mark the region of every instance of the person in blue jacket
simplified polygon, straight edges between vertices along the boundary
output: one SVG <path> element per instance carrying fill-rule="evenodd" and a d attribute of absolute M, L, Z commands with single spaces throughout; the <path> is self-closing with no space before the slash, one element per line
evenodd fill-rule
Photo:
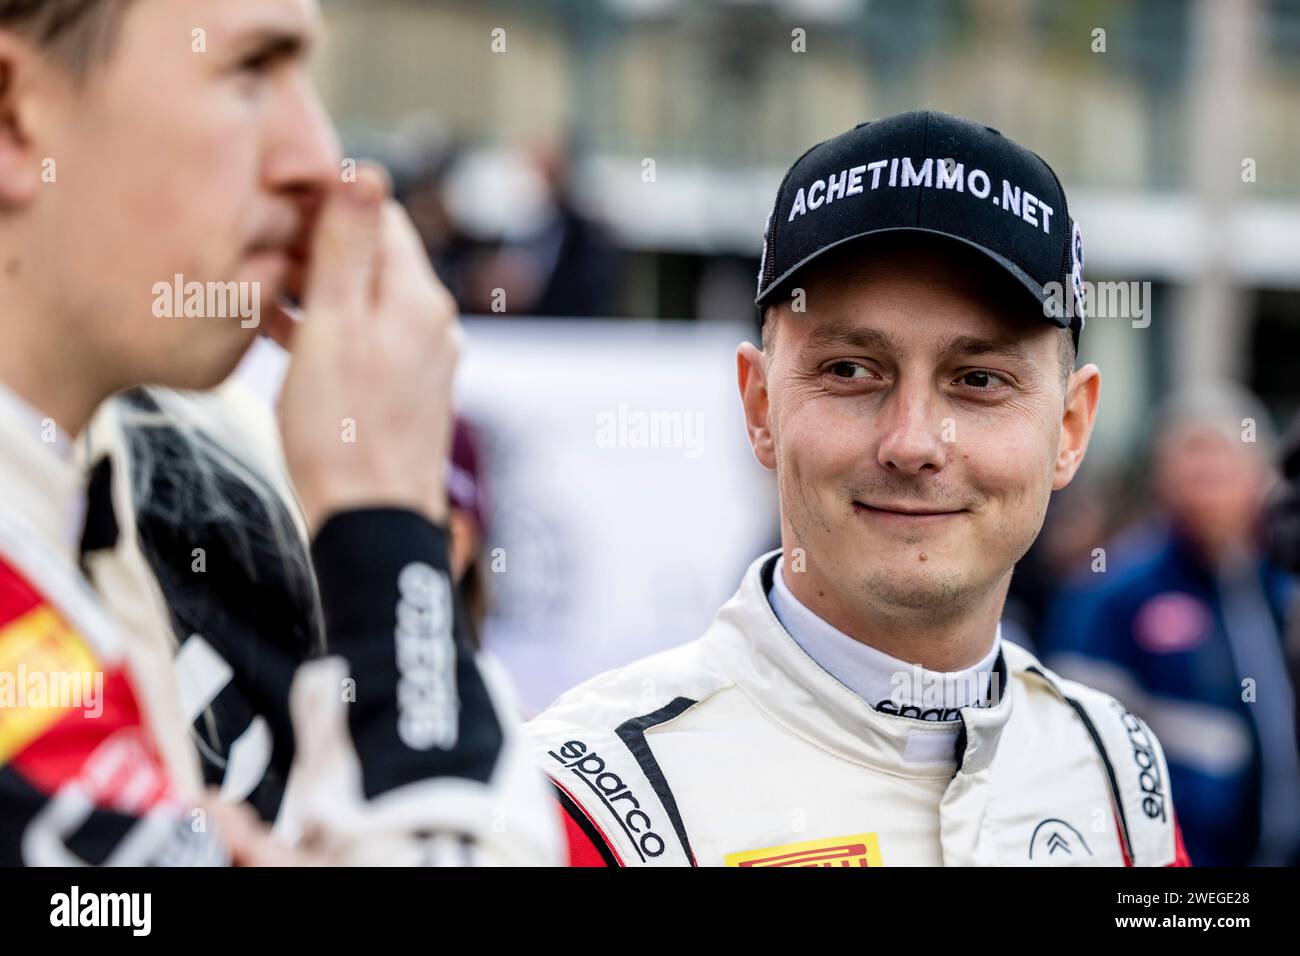
<path fill-rule="evenodd" d="M 1251 395 L 1233 385 L 1199 386 L 1192 396 L 1175 398 L 1160 418 L 1153 454 L 1152 488 L 1161 513 L 1147 525 L 1096 551 L 1091 562 L 1065 585 L 1051 606 L 1041 638 L 1048 664 L 1059 673 L 1113 693 L 1151 726 L 1164 744 L 1186 845 L 1197 865 L 1294 865 L 1300 855 L 1300 763 L 1297 759 L 1294 695 L 1286 664 L 1284 637 L 1297 594 L 1294 580 L 1264 554 L 1261 516 L 1276 475 L 1271 463 L 1273 440 L 1265 414 Z"/>

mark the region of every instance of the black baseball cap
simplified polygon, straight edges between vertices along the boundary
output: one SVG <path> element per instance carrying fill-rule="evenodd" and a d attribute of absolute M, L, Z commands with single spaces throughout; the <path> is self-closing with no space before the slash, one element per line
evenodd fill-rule
<path fill-rule="evenodd" d="M 1064 190 L 1048 163 L 992 128 L 940 112 L 914 111 L 866 122 L 812 147 L 795 161 L 782 180 L 766 228 L 755 303 L 760 309 L 789 295 L 799 271 L 827 251 L 854 240 L 893 233 L 930 234 L 967 245 L 1009 274 L 1032 298 L 1048 322 L 1071 330 L 1076 348 L 1084 322 L 1083 249 L 1080 228 L 1070 217 Z"/>

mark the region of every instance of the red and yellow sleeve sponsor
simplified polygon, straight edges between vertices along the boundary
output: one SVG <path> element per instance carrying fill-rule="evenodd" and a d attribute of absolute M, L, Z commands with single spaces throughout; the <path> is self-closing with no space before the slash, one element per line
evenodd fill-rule
<path fill-rule="evenodd" d="M 97 707 L 96 684 L 103 687 L 103 674 L 86 644 L 51 607 L 39 605 L 0 629 L 0 767 L 63 719 L 73 707 Z"/>
<path fill-rule="evenodd" d="M 128 680 L 120 665 L 104 666 L 83 637 L 16 572 L 0 560 L 0 769 L 12 768 L 40 790 L 51 794 L 69 781 L 78 780 L 98 806 L 132 813 L 166 798 L 170 788 Z"/>

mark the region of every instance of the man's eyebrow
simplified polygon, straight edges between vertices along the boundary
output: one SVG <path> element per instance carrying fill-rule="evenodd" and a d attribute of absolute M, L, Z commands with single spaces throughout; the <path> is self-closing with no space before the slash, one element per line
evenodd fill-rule
<path fill-rule="evenodd" d="M 896 353 L 900 350 L 894 339 L 886 333 L 875 329 L 831 324 L 817 326 L 808 332 L 800 350 L 809 351 L 836 348 L 849 348 Z"/>
<path fill-rule="evenodd" d="M 316 33 L 313 29 L 282 26 L 267 26 L 253 29 L 234 38 L 230 46 L 239 59 L 293 60 L 306 56 L 315 45 Z"/>
<path fill-rule="evenodd" d="M 831 324 L 825 324 L 810 330 L 801 347 L 801 351 L 815 352 L 823 350 L 844 348 L 898 355 L 905 349 L 887 333 L 877 329 Z M 941 360 L 962 356 L 993 355 L 1024 363 L 1031 353 L 1024 342 L 1018 338 L 986 337 L 968 334 L 955 335 L 942 343 L 938 353 Z"/>
<path fill-rule="evenodd" d="M 1029 350 L 1022 340 L 1009 338 L 986 338 L 974 335 L 959 335 L 946 340 L 939 353 L 944 359 L 964 355 L 993 355 L 1024 362 L 1029 356 Z"/>

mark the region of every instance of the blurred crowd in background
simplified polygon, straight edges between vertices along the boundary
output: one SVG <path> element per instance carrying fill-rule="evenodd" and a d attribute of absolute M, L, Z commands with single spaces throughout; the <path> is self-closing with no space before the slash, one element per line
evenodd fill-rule
<path fill-rule="evenodd" d="M 734 373 L 731 346 L 755 331 L 754 292 L 761 230 L 782 170 L 810 145 L 874 116 L 919 107 L 947 110 L 995 126 L 1045 156 L 1060 173 L 1085 236 L 1087 279 L 1150 285 L 1141 313 L 1089 320 L 1079 358 L 1103 369 L 1098 430 L 1078 480 L 1054 499 L 1042 535 L 1015 573 L 1003 631 L 1063 673 L 1110 691 L 1149 723 L 1165 745 L 1176 802 L 1189 851 L 1196 864 L 1295 863 L 1300 852 L 1300 774 L 1293 688 L 1300 544 L 1277 480 L 1287 448 L 1300 471 L 1300 432 L 1284 438 L 1300 407 L 1300 0 L 464 0 L 325 0 L 332 37 L 317 67 L 328 106 L 345 132 L 350 153 L 384 160 L 439 272 L 469 319 L 465 422 L 457 439 L 458 533 L 468 546 L 484 643 L 508 662 L 529 711 L 588 674 L 696 637 L 758 549 L 778 542 L 773 492 L 745 448 L 734 391 L 687 392 L 680 374 L 704 355 L 724 387 Z M 594 414 L 623 407 L 700 416 L 709 426 L 697 455 L 630 447 L 596 449 Z M 654 516 L 648 531 L 603 519 L 602 535 L 634 537 L 618 556 L 585 553 L 582 534 L 565 531 L 602 502 Z M 560 380 L 591 378 L 595 405 L 562 401 Z M 654 470 L 656 485 L 634 498 L 623 479 L 631 468 Z M 703 468 L 739 477 L 694 493 Z M 664 581 L 684 576 L 699 588 L 676 601 Z M 717 503 L 740 497 L 740 517 L 723 521 Z"/>

